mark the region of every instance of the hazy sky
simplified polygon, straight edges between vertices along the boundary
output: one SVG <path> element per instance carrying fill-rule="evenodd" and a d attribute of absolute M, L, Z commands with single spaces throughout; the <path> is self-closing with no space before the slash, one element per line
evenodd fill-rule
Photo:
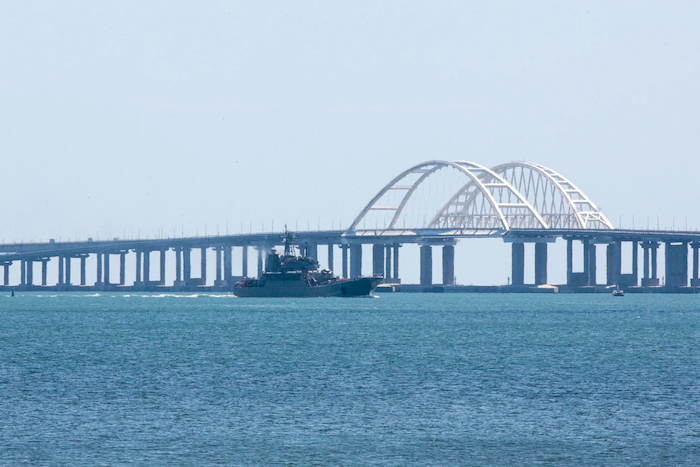
<path fill-rule="evenodd" d="M 2 163 L 2 219 L 0 240 L 134 235 L 155 236 L 162 227 L 167 235 L 223 231 L 258 230 L 287 222 L 328 228 L 349 222 L 384 184 L 408 166 L 430 159 L 463 159 L 489 166 L 513 160 L 534 161 L 557 169 L 584 190 L 615 224 L 645 226 L 649 215 L 652 224 L 684 226 L 700 228 L 696 194 L 700 160 L 700 2 L 564 2 L 366 1 L 192 2 L 172 1 L 25 1 L 0 3 L 0 155 Z M 468 270 L 458 265 L 459 282 L 502 282 L 503 272 L 469 278 Z M 457 248 L 463 263 L 486 259 L 481 247 Z M 498 242 L 489 250 L 509 264 L 509 249 Z"/>

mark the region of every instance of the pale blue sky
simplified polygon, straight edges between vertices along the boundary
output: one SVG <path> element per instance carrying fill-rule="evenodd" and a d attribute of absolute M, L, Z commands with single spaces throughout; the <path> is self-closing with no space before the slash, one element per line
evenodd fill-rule
<path fill-rule="evenodd" d="M 647 216 L 660 216 L 660 224 L 700 226 L 696 200 L 700 141 L 700 4 L 696 2 L 447 2 L 407 1 L 397 2 L 190 2 L 170 1 L 29 1 L 0 3 L 0 155 L 3 167 L 1 240 L 106 236 L 155 235 L 161 227 L 168 234 L 224 230 L 227 221 L 232 232 L 262 225 L 281 227 L 284 221 L 329 227 L 341 218 L 346 226 L 377 191 L 404 168 L 428 159 L 463 159 L 489 166 L 512 160 L 528 160 L 549 166 L 568 176 L 597 203 L 614 223 L 645 225 Z M 504 282 L 509 266 L 509 249 L 500 242 L 468 247 L 463 241 L 458 248 L 457 274 L 459 282 Z M 463 264 L 486 260 L 492 254 L 508 266 L 474 276 Z M 401 265 L 416 270 L 408 254 Z"/>

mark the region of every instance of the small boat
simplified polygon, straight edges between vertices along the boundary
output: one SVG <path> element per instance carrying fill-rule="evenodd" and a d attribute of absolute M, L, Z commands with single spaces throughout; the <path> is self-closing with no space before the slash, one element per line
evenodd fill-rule
<path fill-rule="evenodd" d="M 624 296 L 624 291 L 618 288 L 613 290 L 612 293 L 613 296 Z"/>

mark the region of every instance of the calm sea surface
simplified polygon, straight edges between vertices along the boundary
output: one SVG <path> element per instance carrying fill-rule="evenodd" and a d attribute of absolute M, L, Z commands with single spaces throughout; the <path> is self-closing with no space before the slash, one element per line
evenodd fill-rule
<path fill-rule="evenodd" d="M 0 295 L 0 466 L 15 465 L 280 465 L 437 466 L 446 465 L 699 466 L 700 454 L 700 295 L 631 295 L 621 298 L 599 295 L 388 294 L 366 299 L 237 299 L 227 295 L 85 294 L 21 293 L 14 297 Z"/>

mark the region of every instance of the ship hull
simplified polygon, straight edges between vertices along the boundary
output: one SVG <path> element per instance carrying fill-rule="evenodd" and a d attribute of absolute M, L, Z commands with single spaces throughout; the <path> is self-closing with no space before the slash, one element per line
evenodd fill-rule
<path fill-rule="evenodd" d="M 265 298 L 280 297 L 348 297 L 369 296 L 383 279 L 382 278 L 368 277 L 336 282 L 329 284 L 310 286 L 300 282 L 283 284 L 269 282 L 261 285 L 242 287 L 235 287 L 234 294 L 238 297 L 244 298 L 253 297 Z"/>

